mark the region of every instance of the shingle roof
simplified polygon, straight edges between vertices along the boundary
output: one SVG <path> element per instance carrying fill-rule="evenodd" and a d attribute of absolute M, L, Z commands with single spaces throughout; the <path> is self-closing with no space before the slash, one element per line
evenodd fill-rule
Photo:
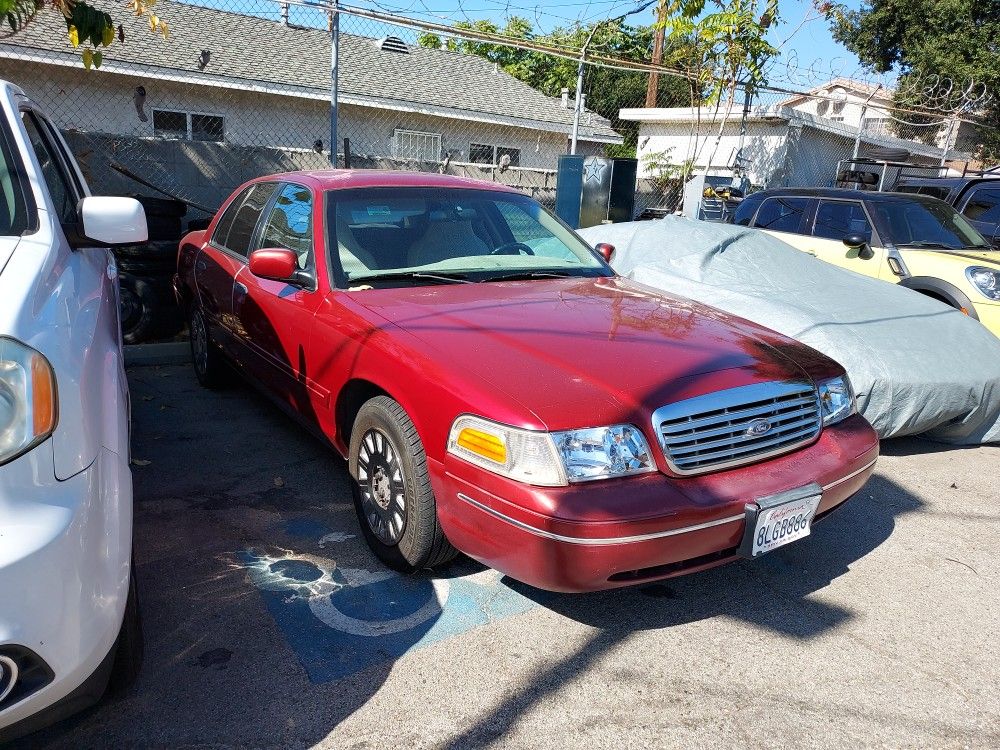
<path fill-rule="evenodd" d="M 326 94 L 330 85 L 330 36 L 326 30 L 291 26 L 261 18 L 165 0 L 159 0 L 154 9 L 169 25 L 170 32 L 168 40 L 150 34 L 147 20 L 120 13 L 127 39 L 102 49 L 105 69 L 123 73 L 123 63 L 157 69 L 166 77 L 186 74 L 210 86 L 255 81 L 274 89 L 303 94 Z M 484 58 L 468 54 L 411 46 L 408 55 L 381 50 L 373 38 L 340 34 L 340 98 L 373 100 L 388 108 L 411 105 L 451 110 L 458 116 L 472 114 L 507 122 L 523 121 L 525 126 L 569 133 L 574 111 L 495 67 Z M 64 23 L 56 12 L 41 12 L 30 26 L 10 38 L 0 38 L 0 48 L 21 47 L 20 53 L 48 58 L 74 52 L 67 42 Z M 580 138 L 621 141 L 606 119 L 589 112 L 581 118 Z M 208 64 L 199 68 L 203 50 L 209 50 Z"/>

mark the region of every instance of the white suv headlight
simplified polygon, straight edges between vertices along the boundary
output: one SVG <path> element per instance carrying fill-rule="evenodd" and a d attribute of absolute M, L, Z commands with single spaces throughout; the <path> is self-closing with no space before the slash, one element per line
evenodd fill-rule
<path fill-rule="evenodd" d="M 996 301 L 1000 301 L 1000 270 L 976 266 L 971 266 L 966 269 L 966 276 L 972 284 L 981 294 L 989 299 Z"/>
<path fill-rule="evenodd" d="M 852 386 L 847 375 L 819 382 L 818 388 L 824 425 L 831 425 L 841 421 L 856 412 L 856 401 Z"/>
<path fill-rule="evenodd" d="M 448 452 L 491 472 L 525 483 L 543 486 L 565 486 L 569 483 L 632 475 L 656 470 L 648 445 L 640 430 L 631 425 L 623 425 L 548 433 L 521 429 L 500 424 L 465 414 L 456 419 L 451 429 L 447 448 Z"/>
<path fill-rule="evenodd" d="M 22 454 L 48 437 L 55 428 L 57 416 L 56 381 L 51 366 L 42 354 L 16 340 L 0 336 L 0 464 L 6 463 Z"/>

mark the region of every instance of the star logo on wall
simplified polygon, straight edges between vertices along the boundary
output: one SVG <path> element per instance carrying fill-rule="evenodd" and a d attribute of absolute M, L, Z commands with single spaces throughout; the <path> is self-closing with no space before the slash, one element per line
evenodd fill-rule
<path fill-rule="evenodd" d="M 606 164 L 596 159 L 594 159 L 585 165 L 584 170 L 584 178 L 586 182 L 590 182 L 601 183 L 603 172 L 606 166 Z"/>

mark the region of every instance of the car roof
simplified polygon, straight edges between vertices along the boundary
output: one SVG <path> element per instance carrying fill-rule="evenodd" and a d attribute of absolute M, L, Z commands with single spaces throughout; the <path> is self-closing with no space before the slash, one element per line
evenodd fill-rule
<path fill-rule="evenodd" d="M 428 172 L 339 169 L 300 171 L 287 172 L 264 176 L 254 181 L 290 181 L 307 184 L 318 190 L 339 190 L 361 188 L 388 187 L 408 187 L 470 189 L 520 193 L 516 188 L 493 182 Z"/>
<path fill-rule="evenodd" d="M 1000 175 L 996 174 L 975 174 L 962 177 L 901 177 L 896 184 L 931 186 L 958 187 L 964 187 L 973 183 L 1000 180 Z"/>
<path fill-rule="evenodd" d="M 799 188 L 789 187 L 765 190 L 753 193 L 751 197 L 762 198 L 778 196 L 798 196 L 816 198 L 831 198 L 848 199 L 872 202 L 911 202 L 915 201 L 926 202 L 931 201 L 943 203 L 940 199 L 914 193 L 894 192 L 866 191 L 843 188 L 823 188 L 807 187 Z"/>

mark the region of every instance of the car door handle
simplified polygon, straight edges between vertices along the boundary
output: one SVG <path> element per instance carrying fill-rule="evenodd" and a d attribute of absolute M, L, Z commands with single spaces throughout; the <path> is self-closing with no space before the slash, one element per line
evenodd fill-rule
<path fill-rule="evenodd" d="M 240 282 L 235 282 L 234 287 L 234 294 L 238 297 L 245 297 L 248 293 L 248 287 Z"/>

